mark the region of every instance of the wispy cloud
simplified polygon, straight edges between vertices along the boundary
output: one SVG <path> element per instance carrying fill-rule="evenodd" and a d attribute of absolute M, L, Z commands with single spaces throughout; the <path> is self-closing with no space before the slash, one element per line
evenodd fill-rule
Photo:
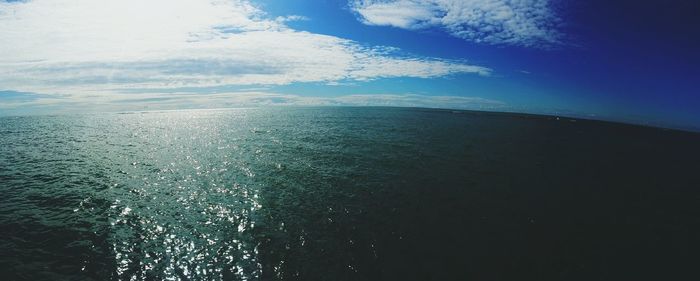
<path fill-rule="evenodd" d="M 550 5 L 550 0 L 374 0 L 351 0 L 350 6 L 359 16 L 362 22 L 369 25 L 390 26 L 407 29 L 420 29 L 430 27 L 442 27 L 452 35 L 470 41 L 498 45 L 512 45 L 545 48 L 561 44 L 562 34 L 556 30 L 560 21 Z"/>
<path fill-rule="evenodd" d="M 113 89 L 152 88 L 207 87 L 222 85 L 275 85 L 302 82 L 335 83 L 341 81 L 361 81 L 391 77 L 413 77 L 430 78 L 460 73 L 489 74 L 491 69 L 458 61 L 412 56 L 394 48 L 364 45 L 358 42 L 337 37 L 295 30 L 287 26 L 285 22 L 306 19 L 301 16 L 271 18 L 247 0 L 184 0 L 178 1 L 156 0 L 143 1 L 137 0 L 108 1 L 88 0 L 35 0 L 18 2 L 0 2 L 0 88 L 45 93 L 64 93 L 90 95 L 108 92 Z"/>
<path fill-rule="evenodd" d="M 0 115 L 18 115 L 40 113 L 89 112 L 148 110 L 197 109 L 271 106 L 389 106 L 464 109 L 481 110 L 504 110 L 509 107 L 503 102 L 478 97 L 438 96 L 411 94 L 359 94 L 331 97 L 305 96 L 256 91 L 234 92 L 204 94 L 191 92 L 94 95 L 74 96 L 70 98 L 59 98 L 54 96 L 30 93 L 2 92 L 15 97 L 2 100 L 0 95 Z"/>

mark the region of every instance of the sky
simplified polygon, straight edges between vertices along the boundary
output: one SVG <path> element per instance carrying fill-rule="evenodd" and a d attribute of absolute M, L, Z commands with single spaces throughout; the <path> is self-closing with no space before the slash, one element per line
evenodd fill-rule
<path fill-rule="evenodd" d="M 517 112 L 559 115 L 700 130 L 700 95 L 697 84 L 700 79 L 700 31 L 700 1 L 684 0 L 667 1 L 479 0 L 160 0 L 48 0 L 0 1 L 0 115 L 263 106 L 268 105 L 342 105 L 409 106 Z"/>

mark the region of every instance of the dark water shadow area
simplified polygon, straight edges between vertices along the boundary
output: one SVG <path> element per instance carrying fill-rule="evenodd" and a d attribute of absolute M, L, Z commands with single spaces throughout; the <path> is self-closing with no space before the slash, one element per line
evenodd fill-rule
<path fill-rule="evenodd" d="M 0 118 L 0 274 L 8 280 L 434 280 L 625 280 L 694 279 L 700 231 L 700 134 L 603 122 L 527 115 L 402 108 L 323 108 L 277 108 L 10 118 Z"/>

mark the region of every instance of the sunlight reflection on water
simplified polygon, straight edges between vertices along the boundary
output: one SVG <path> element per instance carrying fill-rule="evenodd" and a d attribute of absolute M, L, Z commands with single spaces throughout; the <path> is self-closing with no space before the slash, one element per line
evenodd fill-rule
<path fill-rule="evenodd" d="M 257 257 L 258 249 L 250 233 L 256 225 L 255 212 L 263 206 L 258 201 L 258 190 L 251 183 L 255 174 L 248 165 L 254 155 L 241 146 L 240 138 L 246 138 L 246 111 L 242 110 L 231 116 L 230 112 L 225 112 L 226 121 L 237 125 L 229 127 L 216 117 L 222 112 L 210 111 L 194 111 L 159 114 L 125 115 L 126 122 L 113 124 L 122 132 L 128 132 L 126 140 L 119 141 L 135 145 L 119 153 L 118 158 L 124 163 L 132 163 L 122 167 L 127 177 L 123 180 L 128 183 L 111 191 L 116 195 L 111 208 L 121 210 L 111 221 L 111 241 L 117 265 L 116 272 L 119 279 L 143 279 L 159 277 L 169 280 L 189 279 L 202 280 L 222 279 L 228 276 L 238 276 L 241 280 L 256 279 L 260 276 L 261 265 Z M 138 123 L 128 117 L 140 118 Z"/>
<path fill-rule="evenodd" d="M 683 193 L 698 186 L 699 136 L 589 121 L 563 122 L 543 117 L 478 113 L 455 114 L 438 110 L 389 108 L 271 108 L 263 109 L 205 110 L 5 118 L 0 120 L 0 164 L 0 186 L 0 275 L 10 280 L 444 280 L 517 279 L 521 276 L 565 277 L 595 279 L 605 267 L 578 267 L 582 264 L 600 265 L 597 253 L 644 265 L 640 257 L 606 247 L 613 244 L 635 249 L 662 236 L 668 241 L 679 241 L 672 230 L 693 219 L 694 198 Z M 618 221 L 656 221 L 653 229 L 622 228 Z M 599 243 L 613 229 L 628 236 Z M 648 206 L 659 206 L 655 198 L 666 198 L 662 213 Z M 573 228 L 610 222 L 606 227 Z"/>

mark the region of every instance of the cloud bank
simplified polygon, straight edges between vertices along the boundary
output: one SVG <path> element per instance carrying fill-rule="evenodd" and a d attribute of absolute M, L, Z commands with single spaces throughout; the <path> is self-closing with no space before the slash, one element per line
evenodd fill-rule
<path fill-rule="evenodd" d="M 560 21 L 551 7 L 550 0 L 351 0 L 350 5 L 351 9 L 356 12 L 362 22 L 369 25 L 390 26 L 406 29 L 421 29 L 431 27 L 441 27 L 454 36 L 473 42 L 497 45 L 510 45 L 541 48 L 546 48 L 561 44 L 562 36 L 556 28 Z"/>
<path fill-rule="evenodd" d="M 227 107 L 292 106 L 389 106 L 464 109 L 479 110 L 503 110 L 508 108 L 506 104 L 499 101 L 477 97 L 439 96 L 408 94 L 360 94 L 331 97 L 315 97 L 257 91 L 248 91 L 204 94 L 187 92 L 163 93 L 121 94 L 86 96 L 74 96 L 66 97 L 58 95 L 44 95 L 29 93 L 6 91 L 0 91 L 0 116 L 7 115 L 22 115 L 40 113 L 88 112 L 149 110 L 208 109 Z"/>
<path fill-rule="evenodd" d="M 151 0 L 147 1 L 133 0 L 110 1 L 86 0 L 33 0 L 17 2 L 0 2 L 0 88 L 18 91 L 79 95 L 85 96 L 132 88 L 151 88 L 206 87 L 224 85 L 276 85 L 304 82 L 334 83 L 340 81 L 363 81 L 381 78 L 400 77 L 432 78 L 459 73 L 489 75 L 490 69 L 464 62 L 406 55 L 394 48 L 364 45 L 354 41 L 336 37 L 295 30 L 287 26 L 286 22 L 307 19 L 301 16 L 271 18 L 247 0 Z"/>

